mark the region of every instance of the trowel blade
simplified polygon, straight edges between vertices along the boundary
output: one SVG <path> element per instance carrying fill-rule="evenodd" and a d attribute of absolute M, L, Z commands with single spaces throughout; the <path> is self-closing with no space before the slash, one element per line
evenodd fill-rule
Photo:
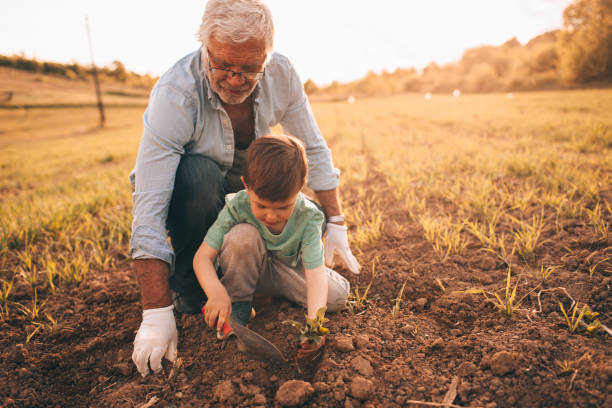
<path fill-rule="evenodd" d="M 262 336 L 237 322 L 232 320 L 230 323 L 239 341 L 244 349 L 243 351 L 250 357 L 266 362 L 274 361 L 275 362 L 286 362 L 287 360 L 276 346 Z"/>

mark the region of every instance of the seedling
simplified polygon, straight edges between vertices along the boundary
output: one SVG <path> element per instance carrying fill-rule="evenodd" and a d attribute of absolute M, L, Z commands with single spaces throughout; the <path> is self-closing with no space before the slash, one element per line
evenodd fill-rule
<path fill-rule="evenodd" d="M 39 323 L 34 330 L 30 333 L 26 335 L 26 344 L 28 344 L 36 333 L 40 330 L 41 326 Z"/>
<path fill-rule="evenodd" d="M 606 222 L 603 216 L 601 208 L 599 202 L 593 210 L 586 208 L 585 209 L 595 233 L 599 235 L 601 239 L 607 239 L 607 234 L 610 228 L 610 223 Z M 610 207 L 607 209 L 610 210 Z"/>
<path fill-rule="evenodd" d="M 38 290 L 34 289 L 34 295 L 32 299 L 32 304 L 31 309 L 23 305 L 19 304 L 20 309 L 31 321 L 35 321 L 39 320 L 41 311 L 48 299 L 42 302 L 40 305 L 38 304 L 37 291 Z"/>
<path fill-rule="evenodd" d="M 407 281 L 405 281 L 400 290 L 396 299 L 393 299 L 394 303 L 394 305 L 392 309 L 392 316 L 395 320 L 398 317 L 401 303 L 403 296 L 403 294 Z"/>
<path fill-rule="evenodd" d="M 295 340 L 300 343 L 320 344 L 325 336 L 329 333 L 329 329 L 322 326 L 330 319 L 325 318 L 326 306 L 317 310 L 315 318 L 310 318 L 305 314 L 306 324 L 304 325 L 293 320 L 287 320 L 283 321 L 283 324 L 289 324 L 298 329 L 298 334 L 295 335 Z"/>
<path fill-rule="evenodd" d="M 47 280 L 50 289 L 53 295 L 56 291 L 55 278 L 58 276 L 57 263 L 52 257 L 51 255 L 47 254 L 47 257 L 43 258 L 43 264 L 46 270 Z"/>
<path fill-rule="evenodd" d="M 545 269 L 543 265 L 541 265 L 540 272 L 541 283 L 544 285 L 553 272 L 561 268 L 561 266 L 550 266 Z"/>
<path fill-rule="evenodd" d="M 354 288 L 353 292 L 349 293 L 346 303 L 345 307 L 352 315 L 356 315 L 360 314 L 365 313 L 365 308 L 368 302 L 369 304 L 368 293 L 372 284 L 377 272 L 376 271 L 375 266 L 378 260 L 377 256 L 372 264 L 372 271 L 371 278 L 364 292 L 361 294 L 358 287 Z"/>
<path fill-rule="evenodd" d="M 485 290 L 481 289 L 473 289 L 454 292 L 456 293 L 477 294 L 481 294 L 488 300 L 492 302 L 494 306 L 503 312 L 506 317 L 510 317 L 520 306 L 525 298 L 539 286 L 539 285 L 532 289 L 517 302 L 515 302 L 517 288 L 521 279 L 519 279 L 511 290 L 511 268 L 509 265 L 506 281 L 505 295 L 503 299 L 496 293 L 492 293 L 495 299 L 490 298 Z"/>
<path fill-rule="evenodd" d="M 55 319 L 49 314 L 45 312 L 44 314 L 49 321 L 50 323 L 50 324 L 46 326 L 52 331 L 53 331 L 56 329 L 57 325 L 57 320 Z"/>
<path fill-rule="evenodd" d="M 446 289 L 443 284 L 441 280 L 439 279 L 441 278 L 436 278 L 436 281 L 438 285 L 444 293 L 445 291 L 446 293 Z"/>
<path fill-rule="evenodd" d="M 8 297 L 13 287 L 13 280 L 9 281 L 11 282 L 3 281 L 2 285 L 2 289 L 0 289 L 0 318 L 3 320 L 9 317 L 8 304 Z"/>
<path fill-rule="evenodd" d="M 527 261 L 532 260 L 535 254 L 534 252 L 541 234 L 543 227 L 543 209 L 542 214 L 538 217 L 534 215 L 532 218 L 532 224 L 528 224 L 527 222 L 521 221 L 516 218 L 509 215 L 508 216 L 511 220 L 519 224 L 520 229 L 515 232 L 515 245 L 518 249 L 519 254 Z"/>
<path fill-rule="evenodd" d="M 570 362 L 569 362 L 566 360 L 561 361 L 556 361 L 556 363 L 560 368 L 562 373 L 568 373 L 571 371 L 571 367 Z"/>
<path fill-rule="evenodd" d="M 578 315 L 579 316 L 575 316 L 578 310 L 578 302 L 574 303 L 573 307 L 569 309 L 572 313 L 571 318 L 569 317 L 564 308 L 562 303 L 559 301 L 559 306 L 566 320 L 568 327 L 570 333 L 574 333 L 576 329 L 579 325 L 583 318 L 586 312 L 590 310 L 588 306 L 584 304 Z"/>
<path fill-rule="evenodd" d="M 597 268 L 600 264 L 609 260 L 612 259 L 612 257 L 608 257 L 601 260 L 592 266 L 589 267 L 589 279 L 591 279 Z"/>
<path fill-rule="evenodd" d="M 452 217 L 433 217 L 428 214 L 424 214 L 417 218 L 423 229 L 426 240 L 431 243 L 434 250 L 442 262 L 445 262 L 451 253 L 461 253 L 467 245 L 467 241 L 460 236 L 463 229 L 463 223 L 453 223 Z"/>
<path fill-rule="evenodd" d="M 593 334 L 597 332 L 602 326 L 600 322 L 596 317 L 600 314 L 597 312 L 593 312 L 589 307 L 585 305 L 587 309 L 584 314 L 583 319 L 582 325 L 584 325 L 586 330 L 589 334 Z"/>
<path fill-rule="evenodd" d="M 512 314 L 518 307 L 521 303 L 515 304 L 514 301 L 515 297 L 517 288 L 520 281 L 520 277 L 517 281 L 512 291 L 510 291 L 511 283 L 511 268 L 509 265 L 506 281 L 506 285 L 505 296 L 503 301 L 497 293 L 494 293 L 497 302 L 496 306 L 502 310 L 506 317 L 510 317 Z"/>

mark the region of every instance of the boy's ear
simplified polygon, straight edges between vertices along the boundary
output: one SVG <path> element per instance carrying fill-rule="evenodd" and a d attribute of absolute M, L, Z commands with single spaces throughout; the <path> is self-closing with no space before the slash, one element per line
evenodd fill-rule
<path fill-rule="evenodd" d="M 244 179 L 244 176 L 240 176 L 240 179 L 244 186 L 245 190 L 248 190 L 248 187 Z"/>

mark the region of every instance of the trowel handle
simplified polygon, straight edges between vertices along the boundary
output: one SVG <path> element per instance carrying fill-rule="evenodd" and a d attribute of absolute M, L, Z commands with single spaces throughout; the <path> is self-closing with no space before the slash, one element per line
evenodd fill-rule
<path fill-rule="evenodd" d="M 223 326 L 222 326 L 221 330 L 216 330 L 225 333 L 229 330 L 231 330 L 231 328 L 227 322 L 224 322 Z M 205 314 L 205 304 L 202 308 L 202 314 Z M 217 324 L 218 318 L 215 321 L 215 330 Z"/>

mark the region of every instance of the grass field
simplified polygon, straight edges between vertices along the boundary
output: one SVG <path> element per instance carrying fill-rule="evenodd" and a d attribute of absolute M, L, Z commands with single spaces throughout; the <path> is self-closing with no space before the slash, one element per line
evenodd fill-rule
<path fill-rule="evenodd" d="M 612 194 L 612 90 L 447 96 L 435 95 L 428 101 L 415 94 L 312 105 L 318 123 L 333 153 L 335 165 L 342 170 L 341 193 L 350 227 L 351 246 L 365 270 L 360 277 L 351 277 L 352 286 L 364 288 L 373 270 L 379 270 L 368 299 L 370 315 L 390 319 L 390 327 L 412 327 L 410 338 L 418 339 L 414 318 L 449 320 L 457 311 L 447 303 L 436 304 L 437 299 L 455 296 L 461 303 L 479 308 L 472 319 L 505 324 L 504 314 L 528 325 L 543 291 L 561 287 L 575 303 L 560 293 L 551 302 L 545 322 L 553 337 L 566 310 L 584 311 L 582 327 L 568 312 L 568 325 L 576 324 L 573 343 L 567 343 L 566 354 L 551 345 L 548 369 L 557 374 L 565 363 L 568 373 L 585 375 L 569 385 L 564 377 L 538 399 L 523 400 L 522 390 L 534 391 L 533 385 L 502 383 L 508 392 L 478 391 L 476 383 L 458 399 L 462 405 L 512 406 L 510 394 L 516 403 L 550 406 L 556 395 L 580 406 L 610 402 L 609 377 L 599 380 L 599 362 L 608 360 L 603 370 L 610 370 L 610 336 L 591 325 L 612 326 L 610 304 Z M 141 133 L 142 107 L 108 108 L 107 128 L 97 128 L 97 110 L 85 107 L 65 109 L 0 109 L 0 317 L 6 334 L 1 343 L 9 358 L 16 344 L 44 362 L 44 346 L 59 343 L 56 336 L 64 330 L 75 334 L 74 314 L 65 314 L 65 298 L 78 297 L 80 288 L 91 288 L 86 282 L 121 272 L 129 276 L 128 246 L 131 224 L 131 189 L 127 176 L 134 163 Z M 396 393 L 379 384 L 371 400 L 375 406 L 404 405 L 415 399 L 434 401 L 442 396 L 442 385 Z M 79 402 L 112 405 L 121 399 L 102 385 Z M 6 389 L 4 406 L 36 404 L 35 397 Z M 124 330 L 123 348 L 115 352 L 126 361 L 136 324 Z M 135 378 L 130 364 L 129 375 L 103 374 L 121 385 Z M 423 323 L 420 331 L 432 335 L 415 344 L 429 347 L 435 330 Z M 137 290 L 130 286 L 129 308 L 138 316 Z M 54 395 L 58 404 L 69 399 L 71 387 Z M 315 401 L 321 407 L 327 391 L 321 386 Z M 368 356 L 377 370 L 384 372 L 386 364 Z M 213 388 L 205 386 L 195 394 L 212 396 Z M 397 312 L 412 320 L 396 325 Z M 345 312 L 337 324 L 341 326 L 354 315 Z M 25 376 L 8 373 L 11 383 Z M 424 298 L 426 307 L 409 306 Z M 563 354 L 558 368 L 552 356 Z M 414 288 L 400 292 L 406 281 Z M 587 313 L 592 309 L 600 314 L 597 319 Z M 273 384 L 262 388 L 272 395 Z M 596 333 L 590 336 L 583 326 L 588 326 Z M 588 367 L 583 355 L 595 362 Z M 355 405 L 360 399 L 345 397 Z M 556 385 L 570 394 L 559 394 Z M 565 306 L 562 313 L 555 300 Z"/>

